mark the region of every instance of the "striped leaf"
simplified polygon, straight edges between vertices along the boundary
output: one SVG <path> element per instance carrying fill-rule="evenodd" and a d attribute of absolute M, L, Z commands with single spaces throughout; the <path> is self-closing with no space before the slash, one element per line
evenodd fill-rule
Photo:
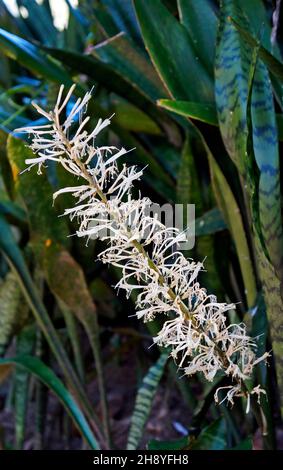
<path fill-rule="evenodd" d="M 247 168 L 250 164 L 250 157 L 247 153 L 247 112 L 249 88 L 250 65 L 252 61 L 252 51 L 247 43 L 243 41 L 239 33 L 227 19 L 228 16 L 233 16 L 247 29 L 249 29 L 248 21 L 239 8 L 237 0 L 224 0 L 222 6 L 216 62 L 216 80 L 215 93 L 221 133 L 228 152 L 243 176 L 247 175 Z M 259 174 L 258 189 L 258 207 L 261 232 L 268 255 L 279 276 L 283 280 L 283 237 L 281 215 L 278 142 L 276 119 L 274 108 L 272 90 L 268 72 L 263 62 L 258 61 L 255 70 L 251 94 L 251 116 L 253 151 Z M 256 173 L 250 176 L 256 179 Z"/>
<path fill-rule="evenodd" d="M 142 382 L 137 394 L 134 410 L 131 421 L 131 425 L 128 437 L 127 450 L 133 450 L 137 449 L 143 433 L 144 427 L 149 416 L 154 398 L 156 393 L 159 382 L 164 371 L 164 368 L 168 358 L 168 353 L 163 353 L 158 360 L 149 370 Z"/>
<path fill-rule="evenodd" d="M 216 54 L 215 71 L 215 96 L 219 123 L 223 141 L 230 156 L 238 168 L 241 174 L 245 174 L 245 158 L 247 131 L 246 113 L 247 109 L 248 87 L 249 65 L 251 61 L 251 51 L 249 46 L 240 37 L 238 33 L 227 19 L 229 15 L 235 17 L 240 18 L 243 23 L 247 24 L 247 20 L 239 9 L 236 1 L 232 0 L 223 0 L 222 4 L 218 35 L 218 42 Z"/>
<path fill-rule="evenodd" d="M 249 31 L 248 21 L 238 7 L 238 1 L 225 0 L 222 4 L 222 12 L 219 33 L 219 40 L 216 63 L 216 101 L 222 136 L 228 152 L 240 171 L 246 183 L 244 190 L 249 193 L 251 219 L 257 264 L 260 278 L 262 283 L 273 343 L 273 347 L 276 363 L 280 394 L 283 395 L 282 364 L 282 300 L 280 290 L 283 276 L 282 267 L 283 242 L 280 197 L 279 163 L 277 131 L 271 86 L 267 70 L 264 64 L 258 58 L 260 48 L 253 51 L 234 26 L 227 20 L 227 16 L 232 16 L 245 30 Z"/>
<path fill-rule="evenodd" d="M 24 324 L 27 320 L 28 316 L 23 300 L 17 277 L 13 271 L 10 271 L 2 282 L 0 279 L 0 355 L 3 355 L 12 337 Z"/>
<path fill-rule="evenodd" d="M 15 411 L 15 439 L 16 449 L 21 450 L 23 447 L 25 437 L 26 419 L 28 408 L 29 394 L 30 372 L 20 367 L 16 366 L 15 371 L 14 389 Z M 17 356 L 26 355 L 32 355 L 34 350 L 36 335 L 35 325 L 27 325 L 17 337 L 16 346 L 16 350 Z"/>
<path fill-rule="evenodd" d="M 249 184 L 248 187 L 251 198 L 250 209 L 254 228 L 254 240 L 255 250 L 258 262 L 259 275 L 262 282 L 263 293 L 268 317 L 276 366 L 277 377 L 281 402 L 281 409 L 283 410 L 282 406 L 283 402 L 283 364 L 282 357 L 283 353 L 282 330 L 283 326 L 282 321 L 283 310 L 282 305 L 282 284 L 278 277 L 278 272 L 275 267 L 268 258 L 268 254 L 262 238 L 260 218 L 259 202 L 255 188 L 255 183 L 252 176 L 254 171 L 251 163 L 248 167 L 248 180 Z M 253 140 L 252 105 L 252 90 L 255 77 L 256 67 L 256 55 L 257 51 L 255 51 L 250 72 L 248 106 L 247 112 L 248 124 L 248 130 L 247 151 L 250 157 L 254 157 L 251 146 Z M 267 415 L 268 439 L 272 438 L 272 424 L 269 419 L 270 413 L 270 408 L 264 405 L 263 412 Z"/>

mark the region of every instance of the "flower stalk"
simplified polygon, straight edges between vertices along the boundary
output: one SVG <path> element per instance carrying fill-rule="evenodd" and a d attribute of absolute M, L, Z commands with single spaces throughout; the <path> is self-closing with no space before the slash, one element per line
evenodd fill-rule
<path fill-rule="evenodd" d="M 63 89 L 61 85 L 54 111 L 46 112 L 34 103 L 36 110 L 48 120 L 46 125 L 28 127 L 20 130 L 33 135 L 31 146 L 36 156 L 26 161 L 30 168 L 36 165 L 40 174 L 47 161 L 56 161 L 83 183 L 77 186 L 59 189 L 54 195 L 54 200 L 62 193 L 71 193 L 77 201 L 74 207 L 66 209 L 64 213 L 72 219 L 77 218 L 79 224 L 78 237 L 99 237 L 107 243 L 106 249 L 100 253 L 99 258 L 103 263 L 111 264 L 121 269 L 121 278 L 116 287 L 125 290 L 128 297 L 134 289 L 139 291 L 136 303 L 136 316 L 146 322 L 150 321 L 158 315 L 166 315 L 166 321 L 154 340 L 157 345 L 170 348 L 171 355 L 188 376 L 201 372 L 208 381 L 213 381 L 218 372 L 231 377 L 231 385 L 219 388 L 215 394 L 215 401 L 233 404 L 235 396 L 246 396 L 248 412 L 251 395 L 259 399 L 266 392 L 258 386 L 248 391 L 244 383 L 251 378 L 255 365 L 268 357 L 268 353 L 256 358 L 256 342 L 248 335 L 244 324 L 227 324 L 226 312 L 235 308 L 234 304 L 219 303 L 214 295 L 208 294 L 198 281 L 198 274 L 203 268 L 203 264 L 186 259 L 178 247 L 185 235 L 174 228 L 166 226 L 149 214 L 151 199 L 142 197 L 134 199 L 132 193 L 134 182 L 140 179 L 143 172 L 135 166 L 119 165 L 119 159 L 128 152 L 123 148 L 95 146 L 95 137 L 110 123 L 110 119 L 100 120 L 90 134 L 84 129 L 91 117 L 82 117 L 91 96 L 90 92 L 75 102 L 66 118 L 62 121 L 62 115 L 71 99 L 74 86 L 69 90 L 66 98 L 62 101 Z M 219 394 L 224 388 L 226 392 L 224 399 L 219 400 Z"/>

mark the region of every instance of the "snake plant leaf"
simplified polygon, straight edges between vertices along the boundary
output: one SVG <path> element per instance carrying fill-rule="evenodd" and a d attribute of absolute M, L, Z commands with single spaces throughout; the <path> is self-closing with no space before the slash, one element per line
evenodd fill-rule
<path fill-rule="evenodd" d="M 213 80 L 209 75 L 201 61 L 195 46 L 188 33 L 186 28 L 170 13 L 160 0 L 155 0 L 153 3 L 146 0 L 134 0 L 134 4 L 137 16 L 141 29 L 144 42 L 154 64 L 170 95 L 176 99 L 194 101 L 205 103 L 210 103 L 214 102 L 213 89 Z M 170 37 L 167 35 L 170 30 Z"/>
<path fill-rule="evenodd" d="M 218 40 L 215 65 L 215 96 L 220 129 L 225 146 L 231 158 L 236 165 L 240 173 L 244 176 L 246 163 L 245 160 L 246 142 L 247 138 L 246 117 L 248 90 L 248 78 L 249 70 L 248 65 L 251 60 L 251 51 L 246 42 L 241 40 L 240 36 L 227 19 L 232 14 L 239 16 L 244 23 L 248 22 L 238 7 L 237 2 L 230 0 L 224 0 L 222 4 L 218 35 Z"/>
<path fill-rule="evenodd" d="M 214 75 L 214 61 L 216 44 L 217 24 L 217 17 L 216 12 L 210 0 L 178 0 L 178 9 L 181 23 L 185 26 L 195 46 L 200 59 L 205 66 L 211 77 Z"/>
<path fill-rule="evenodd" d="M 253 177 L 253 166 L 251 162 L 247 167 L 249 173 L 248 184 L 248 188 L 251 198 L 250 207 L 252 220 L 254 228 L 254 238 L 255 252 L 257 257 L 259 273 L 262 284 L 264 297 L 269 323 L 276 366 L 278 384 L 281 401 L 281 410 L 282 408 L 283 385 L 282 374 L 282 353 L 283 349 L 282 336 L 282 279 L 280 282 L 280 272 L 276 263 L 275 265 L 270 262 L 265 241 L 262 236 L 263 231 L 260 218 L 261 214 L 259 207 L 260 193 L 258 198 L 256 190 L 256 183 Z M 247 152 L 251 158 L 256 158 L 251 147 L 253 132 L 253 127 L 252 118 L 253 114 L 252 103 L 252 94 L 253 84 L 256 74 L 256 68 L 257 58 L 255 49 L 250 71 L 249 84 L 249 90 L 247 108 L 247 119 L 248 127 Z M 264 403 L 263 410 L 267 417 L 268 434 L 272 441 L 272 434 L 273 430 L 272 423 L 272 419 L 270 415 L 270 407 Z M 263 197 L 269 195 L 264 193 Z"/>
<path fill-rule="evenodd" d="M 142 382 L 137 394 L 135 405 L 131 420 L 131 425 L 128 437 L 127 446 L 127 450 L 136 450 L 142 437 L 144 427 L 151 411 L 152 405 L 159 383 L 164 371 L 164 368 L 168 358 L 168 353 L 162 353 L 158 360 L 148 371 Z"/>
<path fill-rule="evenodd" d="M 247 113 L 250 73 L 250 65 L 252 61 L 251 50 L 245 41 L 243 41 L 239 33 L 227 19 L 227 15 L 238 18 L 247 29 L 249 24 L 237 6 L 237 2 L 228 0 L 223 3 L 221 17 L 216 62 L 216 100 L 220 125 L 221 133 L 228 152 L 242 175 L 246 174 L 247 168 L 250 163 L 247 151 Z M 260 173 L 258 185 L 259 215 L 261 231 L 268 254 L 275 268 L 283 279 L 283 238 L 281 214 L 279 166 L 278 137 L 272 91 L 268 72 L 262 61 L 258 61 L 255 67 L 251 93 L 251 115 L 253 150 L 256 163 Z M 250 177 L 255 178 L 255 174 Z"/>
<path fill-rule="evenodd" d="M 272 352 L 274 356 L 276 368 L 276 373 L 280 397 L 281 414 L 283 412 L 283 352 L 282 332 L 283 328 L 282 323 L 282 318 L 283 314 L 282 303 L 281 284 L 272 265 L 265 255 L 259 237 L 255 236 L 255 247 L 258 260 L 260 278 L 261 278 L 265 302 L 272 342 Z"/>
<path fill-rule="evenodd" d="M 257 0 L 249 0 L 248 2 L 245 0 L 237 0 L 239 5 L 239 6 L 248 18 L 252 29 L 255 34 L 260 38 L 261 45 L 274 54 L 279 57 L 279 52 L 277 47 L 272 40 L 272 23 L 270 20 L 270 11 L 268 11 L 265 3 Z"/>
<path fill-rule="evenodd" d="M 12 364 L 23 368 L 30 373 L 34 375 L 48 387 L 57 397 L 62 403 L 66 410 L 70 415 L 81 434 L 92 450 L 99 450 L 99 446 L 85 418 L 73 397 L 53 371 L 43 363 L 40 359 L 26 355 L 10 358 L 0 359 L 0 367 Z"/>
<path fill-rule="evenodd" d="M 166 109 L 175 113 L 186 117 L 204 122 L 218 127 L 218 121 L 217 112 L 215 106 L 209 104 L 205 104 L 186 101 L 176 100 L 161 99 L 157 101 L 158 105 Z"/>
<path fill-rule="evenodd" d="M 85 370 L 82 353 L 82 343 L 80 335 L 80 330 L 78 322 L 72 311 L 62 302 L 57 297 L 58 306 L 62 314 L 63 315 L 71 345 L 73 354 L 75 367 L 79 377 L 83 384 L 85 381 Z"/>
<path fill-rule="evenodd" d="M 163 84 L 151 63 L 138 47 L 122 32 L 113 38 L 105 41 L 101 44 L 96 45 L 92 50 L 92 55 L 104 62 L 123 77 L 132 83 L 134 87 L 138 89 L 150 99 L 154 101 L 162 96 L 166 96 L 167 92 Z"/>
<path fill-rule="evenodd" d="M 283 81 L 283 64 L 263 46 L 259 44 L 259 42 L 242 23 L 242 22 L 238 20 L 235 16 L 232 16 L 228 19 L 239 33 L 244 41 L 253 49 L 258 47 L 258 54 L 260 59 L 265 63 L 268 68 L 270 72 L 280 79 L 280 81 Z"/>
<path fill-rule="evenodd" d="M 72 81 L 69 76 L 61 66 L 47 55 L 42 52 L 40 48 L 26 40 L 2 29 L 0 29 L 0 44 L 2 52 L 17 61 L 37 75 L 46 79 L 71 86 L 72 85 Z"/>
<path fill-rule="evenodd" d="M 194 203 L 197 209 L 197 212 L 202 209 L 201 204 L 202 203 L 200 195 L 201 192 L 199 180 L 196 167 L 190 139 L 189 135 L 187 135 L 182 151 L 179 168 L 177 182 L 177 186 L 176 190 L 177 194 L 177 200 L 179 204 L 182 204 L 183 210 L 183 223 L 185 229 L 189 224 L 187 209 L 187 204 L 191 204 Z M 198 212 L 196 215 L 198 216 Z"/>
<path fill-rule="evenodd" d="M 14 398 L 15 420 L 15 443 L 18 450 L 23 448 L 25 436 L 26 422 L 26 418 L 28 409 L 29 395 L 30 373 L 21 367 L 15 366 L 14 385 Z M 16 338 L 16 356 L 28 355 L 32 355 L 34 350 L 36 338 L 36 331 L 34 323 L 33 325 L 27 325 Z"/>
<path fill-rule="evenodd" d="M 259 63 L 256 69 L 254 78 L 253 89 L 255 89 L 257 83 L 264 84 L 266 89 L 259 89 L 256 100 L 251 102 L 252 133 L 254 157 L 260 173 L 258 187 L 259 209 L 259 217 L 262 234 L 268 254 L 273 265 L 280 278 L 283 279 L 283 237 L 281 211 L 280 188 L 280 177 L 278 137 L 276 123 L 276 119 L 273 104 L 272 88 L 268 86 L 269 80 L 268 72 L 263 63 Z M 259 103 L 265 103 L 261 107 Z M 265 109 L 258 109 L 263 107 L 264 105 Z"/>
<path fill-rule="evenodd" d="M 49 43 L 44 43 L 46 46 L 50 45 L 56 47 L 57 43 L 60 42 L 60 46 L 79 52 L 85 48 L 86 44 L 85 44 L 87 28 L 88 28 L 90 24 L 88 20 L 82 14 L 78 8 L 74 8 L 70 2 L 66 0 L 66 3 L 68 3 L 69 11 L 69 16 L 68 23 L 66 27 L 61 33 L 60 31 L 59 41 L 56 42 L 51 44 Z"/>
<path fill-rule="evenodd" d="M 11 339 L 15 333 L 21 330 L 28 318 L 27 312 L 23 305 L 21 292 L 17 277 L 13 271 L 9 271 L 4 280 L 0 280 L 0 303 L 1 307 L 0 322 L 0 355 L 3 355 Z"/>
<path fill-rule="evenodd" d="M 98 380 L 101 403 L 105 426 L 105 432 L 108 433 L 108 428 L 106 424 L 108 421 L 108 415 L 105 391 L 104 379 L 100 352 L 99 327 L 97 317 L 96 307 L 90 294 L 83 271 L 80 266 L 74 259 L 69 252 L 56 243 L 47 246 L 43 258 L 43 267 L 46 280 L 50 289 L 58 301 L 59 306 L 61 307 L 65 317 L 68 312 L 74 315 L 83 326 L 88 336 L 93 353 Z M 70 334 L 71 340 L 73 336 L 73 331 L 71 328 Z M 66 324 L 72 326 L 69 320 Z"/>
<path fill-rule="evenodd" d="M 267 307 L 262 292 L 259 294 L 255 308 L 247 315 L 251 315 L 251 337 L 256 338 L 257 350 L 257 354 L 259 357 L 264 354 L 268 347 L 267 339 L 269 332 L 269 325 L 267 315 Z M 261 407 L 267 422 L 268 436 L 267 438 L 270 442 L 270 448 L 274 447 L 274 438 L 275 440 L 272 412 L 272 405 L 269 400 L 262 400 Z M 256 381 L 267 391 L 268 397 L 270 392 L 269 375 L 268 364 L 263 361 L 257 365 L 256 372 Z"/>

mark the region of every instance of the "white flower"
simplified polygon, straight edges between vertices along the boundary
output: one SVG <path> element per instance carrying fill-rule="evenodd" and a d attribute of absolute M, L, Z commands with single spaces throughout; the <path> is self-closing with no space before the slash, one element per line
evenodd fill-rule
<path fill-rule="evenodd" d="M 63 122 L 61 116 L 71 97 L 73 86 L 62 103 L 63 86 L 61 86 L 54 110 L 47 113 L 34 103 L 37 111 L 47 119 L 48 124 L 20 129 L 33 135 L 31 146 L 36 156 L 25 162 L 31 167 L 37 164 L 39 173 L 48 161 L 56 161 L 83 182 L 79 185 L 60 189 L 54 195 L 54 199 L 62 193 L 71 193 L 77 202 L 73 207 L 65 210 L 64 214 L 79 221 L 78 237 L 88 237 L 99 236 L 107 242 L 107 248 L 98 256 L 103 263 L 109 263 L 121 269 L 121 278 L 116 288 L 125 290 L 128 297 L 133 290 L 138 290 L 136 305 L 136 316 L 147 322 L 159 315 L 167 316 L 162 328 L 154 339 L 155 344 L 171 348 L 171 355 L 188 376 L 202 372 L 208 381 L 212 381 L 218 371 L 231 377 L 235 384 L 218 389 L 214 397 L 217 403 L 220 390 L 224 389 L 228 392 L 222 401 L 226 400 L 232 405 L 236 396 L 256 394 L 266 393 L 257 386 L 249 393 L 243 390 L 243 381 L 251 377 L 254 366 L 260 361 L 267 359 L 267 353 L 260 358 L 255 358 L 256 345 L 248 335 L 244 324 L 227 325 L 226 312 L 234 308 L 233 304 L 219 303 L 214 295 L 209 295 L 198 283 L 198 275 L 204 265 L 187 259 L 177 248 L 183 235 L 175 228 L 168 228 L 154 217 L 149 216 L 150 198 L 133 199 L 130 188 L 144 173 L 134 166 L 118 165 L 118 160 L 128 151 L 111 147 L 96 147 L 95 139 L 99 132 L 110 124 L 110 119 L 99 120 L 91 133 L 84 129 L 90 118 L 82 118 L 92 93 L 87 93 L 83 99 L 78 99 Z M 74 131 L 73 124 L 78 127 Z"/>

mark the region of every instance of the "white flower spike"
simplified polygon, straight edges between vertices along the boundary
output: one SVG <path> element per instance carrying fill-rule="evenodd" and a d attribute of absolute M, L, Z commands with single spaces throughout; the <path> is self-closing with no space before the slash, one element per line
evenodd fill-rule
<path fill-rule="evenodd" d="M 37 156 L 25 162 L 32 167 L 38 164 L 38 173 L 42 173 L 42 168 L 49 160 L 57 162 L 82 181 L 81 185 L 61 189 L 54 194 L 54 198 L 63 193 L 72 193 L 77 202 L 73 207 L 65 210 L 64 214 L 79 221 L 78 237 L 101 236 L 109 245 L 99 256 L 103 263 L 109 263 L 121 269 L 121 278 L 116 287 L 125 290 L 128 297 L 135 288 L 139 291 L 136 302 L 136 316 L 146 322 L 153 320 L 158 315 L 166 315 L 166 320 L 154 341 L 157 345 L 170 348 L 171 355 L 188 376 L 201 372 L 208 381 L 213 381 L 217 373 L 221 372 L 231 377 L 231 385 L 219 388 L 215 394 L 215 401 L 219 402 L 218 393 L 225 388 L 227 393 L 220 403 L 226 400 L 232 405 L 236 396 L 246 396 L 249 410 L 250 395 L 255 394 L 259 397 L 266 392 L 257 386 L 248 393 L 243 382 L 252 376 L 253 367 L 260 361 L 267 359 L 268 353 L 256 358 L 256 344 L 247 334 L 245 324 L 227 325 L 226 312 L 234 308 L 234 304 L 219 303 L 214 295 L 209 295 L 196 279 L 204 265 L 186 259 L 177 247 L 182 236 L 177 229 L 168 228 L 155 218 L 148 215 L 151 202 L 149 198 L 133 199 L 131 189 L 135 181 L 141 178 L 143 173 L 134 166 L 118 165 L 118 160 L 128 151 L 111 147 L 99 147 L 95 145 L 95 139 L 99 132 L 110 124 L 110 119 L 99 120 L 93 131 L 89 133 L 84 129 L 90 117 L 81 118 L 91 97 L 91 93 L 87 93 L 83 99 L 78 99 L 64 121 L 62 117 L 74 89 L 73 85 L 62 103 L 63 86 L 61 86 L 54 111 L 46 112 L 34 103 L 37 111 L 50 122 L 45 125 L 17 129 L 33 135 L 30 147 Z M 71 131 L 71 125 L 78 128 Z"/>

